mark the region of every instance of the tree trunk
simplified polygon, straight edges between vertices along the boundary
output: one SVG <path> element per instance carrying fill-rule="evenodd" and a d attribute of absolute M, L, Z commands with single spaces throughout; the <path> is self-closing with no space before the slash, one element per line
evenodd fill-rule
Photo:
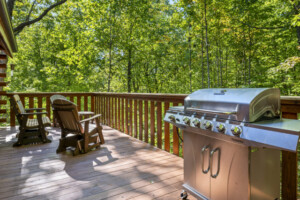
<path fill-rule="evenodd" d="M 207 65 L 207 76 L 208 84 L 208 88 L 210 88 L 210 73 L 209 58 L 209 49 L 208 34 L 208 27 L 206 15 L 206 10 L 207 12 L 206 8 L 207 4 L 206 6 L 206 0 L 204 0 L 204 9 L 205 15 L 204 19 L 205 17 L 205 21 L 206 37 L 206 49 Z"/>
<path fill-rule="evenodd" d="M 131 45 L 128 50 L 128 59 L 127 74 L 127 92 L 130 93 L 131 93 L 131 77 L 132 79 L 131 75 L 131 71 L 132 65 L 131 61 L 132 51 Z"/>
<path fill-rule="evenodd" d="M 110 20 L 109 18 L 110 22 L 110 35 L 109 50 L 109 66 L 108 81 L 108 85 L 107 92 L 110 92 L 110 88 L 112 76 L 112 26 L 111 11 L 111 6 L 110 8 Z"/>

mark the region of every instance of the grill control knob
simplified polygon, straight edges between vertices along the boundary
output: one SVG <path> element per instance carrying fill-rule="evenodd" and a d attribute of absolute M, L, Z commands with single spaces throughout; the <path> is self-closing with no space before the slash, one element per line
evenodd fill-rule
<path fill-rule="evenodd" d="M 185 118 L 184 116 L 183 121 L 186 125 L 190 125 L 190 118 L 186 117 Z"/>
<path fill-rule="evenodd" d="M 224 133 L 225 131 L 225 125 L 222 123 L 218 123 L 216 127 L 219 132 Z"/>
<path fill-rule="evenodd" d="M 201 124 L 200 121 L 201 120 L 195 119 L 194 118 L 193 123 L 195 127 L 200 127 Z"/>
<path fill-rule="evenodd" d="M 169 121 L 175 122 L 175 116 L 174 115 L 170 115 L 168 118 L 171 120 Z"/>
<path fill-rule="evenodd" d="M 207 129 L 211 129 L 212 127 L 212 122 L 208 121 L 206 121 L 204 125 L 205 128 Z"/>
<path fill-rule="evenodd" d="M 238 137 L 239 137 L 242 132 L 242 128 L 239 126 L 233 126 L 232 125 L 231 130 L 233 134 L 234 135 Z"/>

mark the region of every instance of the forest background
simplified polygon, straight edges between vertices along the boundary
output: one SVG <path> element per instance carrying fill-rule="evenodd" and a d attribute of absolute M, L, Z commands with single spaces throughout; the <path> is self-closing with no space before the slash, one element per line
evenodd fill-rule
<path fill-rule="evenodd" d="M 19 25 L 38 18 L 50 6 L 61 1 L 49 0 L 24 0 L 20 1 L 8 0 L 15 3 L 11 15 L 19 49 L 10 63 L 15 65 L 13 77 L 6 78 L 10 83 L 6 90 L 10 92 L 130 92 L 153 93 L 189 93 L 201 88 L 215 88 L 226 87 L 230 88 L 249 87 L 279 87 L 283 95 L 300 95 L 300 60 L 299 56 L 300 42 L 300 18 L 299 13 L 300 3 L 296 0 L 160 0 L 75 0 L 63 1 L 35 23 L 20 28 Z"/>

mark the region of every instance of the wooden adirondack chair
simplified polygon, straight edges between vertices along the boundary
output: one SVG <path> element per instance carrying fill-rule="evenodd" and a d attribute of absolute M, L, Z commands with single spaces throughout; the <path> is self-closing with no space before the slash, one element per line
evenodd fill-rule
<path fill-rule="evenodd" d="M 105 143 L 102 132 L 102 128 L 99 118 L 102 115 L 96 115 L 90 118 L 80 121 L 76 105 L 72 102 L 62 98 L 58 98 L 53 100 L 52 107 L 55 115 L 61 128 L 61 138 L 56 152 L 59 153 L 66 150 L 67 147 L 72 147 L 73 155 L 76 155 L 80 153 L 85 153 L 89 152 L 92 148 L 99 148 L 101 144 Z M 93 130 L 89 130 L 89 121 L 96 119 L 96 126 Z M 82 123 L 84 123 L 84 127 L 83 129 Z"/>
<path fill-rule="evenodd" d="M 78 111 L 79 118 L 82 120 L 84 119 L 82 118 L 87 116 L 91 117 L 94 115 L 95 115 L 95 113 L 90 111 Z M 52 95 L 50 98 L 51 105 L 52 103 L 53 105 L 53 101 L 56 99 L 62 99 L 67 100 L 67 98 L 66 97 L 62 95 L 56 94 L 57 95 Z M 58 124 L 55 114 L 55 112 L 53 118 L 54 118 L 53 121 L 54 126 L 56 126 L 57 122 Z M 93 119 L 92 124 L 94 121 Z"/>
<path fill-rule="evenodd" d="M 25 144 L 36 143 L 41 143 L 39 142 L 46 143 L 51 142 L 51 140 L 47 138 L 47 132 L 44 128 L 51 126 L 51 123 L 48 117 L 43 115 L 47 114 L 47 112 L 41 112 L 45 108 L 37 108 L 25 109 L 18 95 L 13 95 L 10 100 L 11 106 L 15 113 L 20 126 L 19 128 L 18 141 L 12 146 L 20 146 Z M 29 116 L 34 116 L 35 114 L 36 118 L 34 119 L 29 119 Z M 30 112 L 32 111 L 37 111 L 35 112 Z"/>

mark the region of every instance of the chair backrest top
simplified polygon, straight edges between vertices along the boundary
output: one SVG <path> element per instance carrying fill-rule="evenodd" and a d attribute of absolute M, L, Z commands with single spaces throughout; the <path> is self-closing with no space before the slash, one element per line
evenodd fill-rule
<path fill-rule="evenodd" d="M 25 109 L 21 100 L 20 99 L 19 95 L 13 95 L 12 100 L 15 102 L 16 110 L 18 113 L 15 114 L 21 114 L 26 113 Z"/>
<path fill-rule="evenodd" d="M 50 98 L 51 103 L 53 104 L 53 102 L 57 99 L 63 99 L 67 100 L 67 98 L 66 97 L 62 95 L 56 94 L 57 95 L 52 95 Z"/>
<path fill-rule="evenodd" d="M 74 103 L 64 98 L 56 98 L 52 103 L 52 107 L 60 124 L 61 128 L 75 133 L 83 133 L 83 128 L 80 123 L 77 107 Z"/>

